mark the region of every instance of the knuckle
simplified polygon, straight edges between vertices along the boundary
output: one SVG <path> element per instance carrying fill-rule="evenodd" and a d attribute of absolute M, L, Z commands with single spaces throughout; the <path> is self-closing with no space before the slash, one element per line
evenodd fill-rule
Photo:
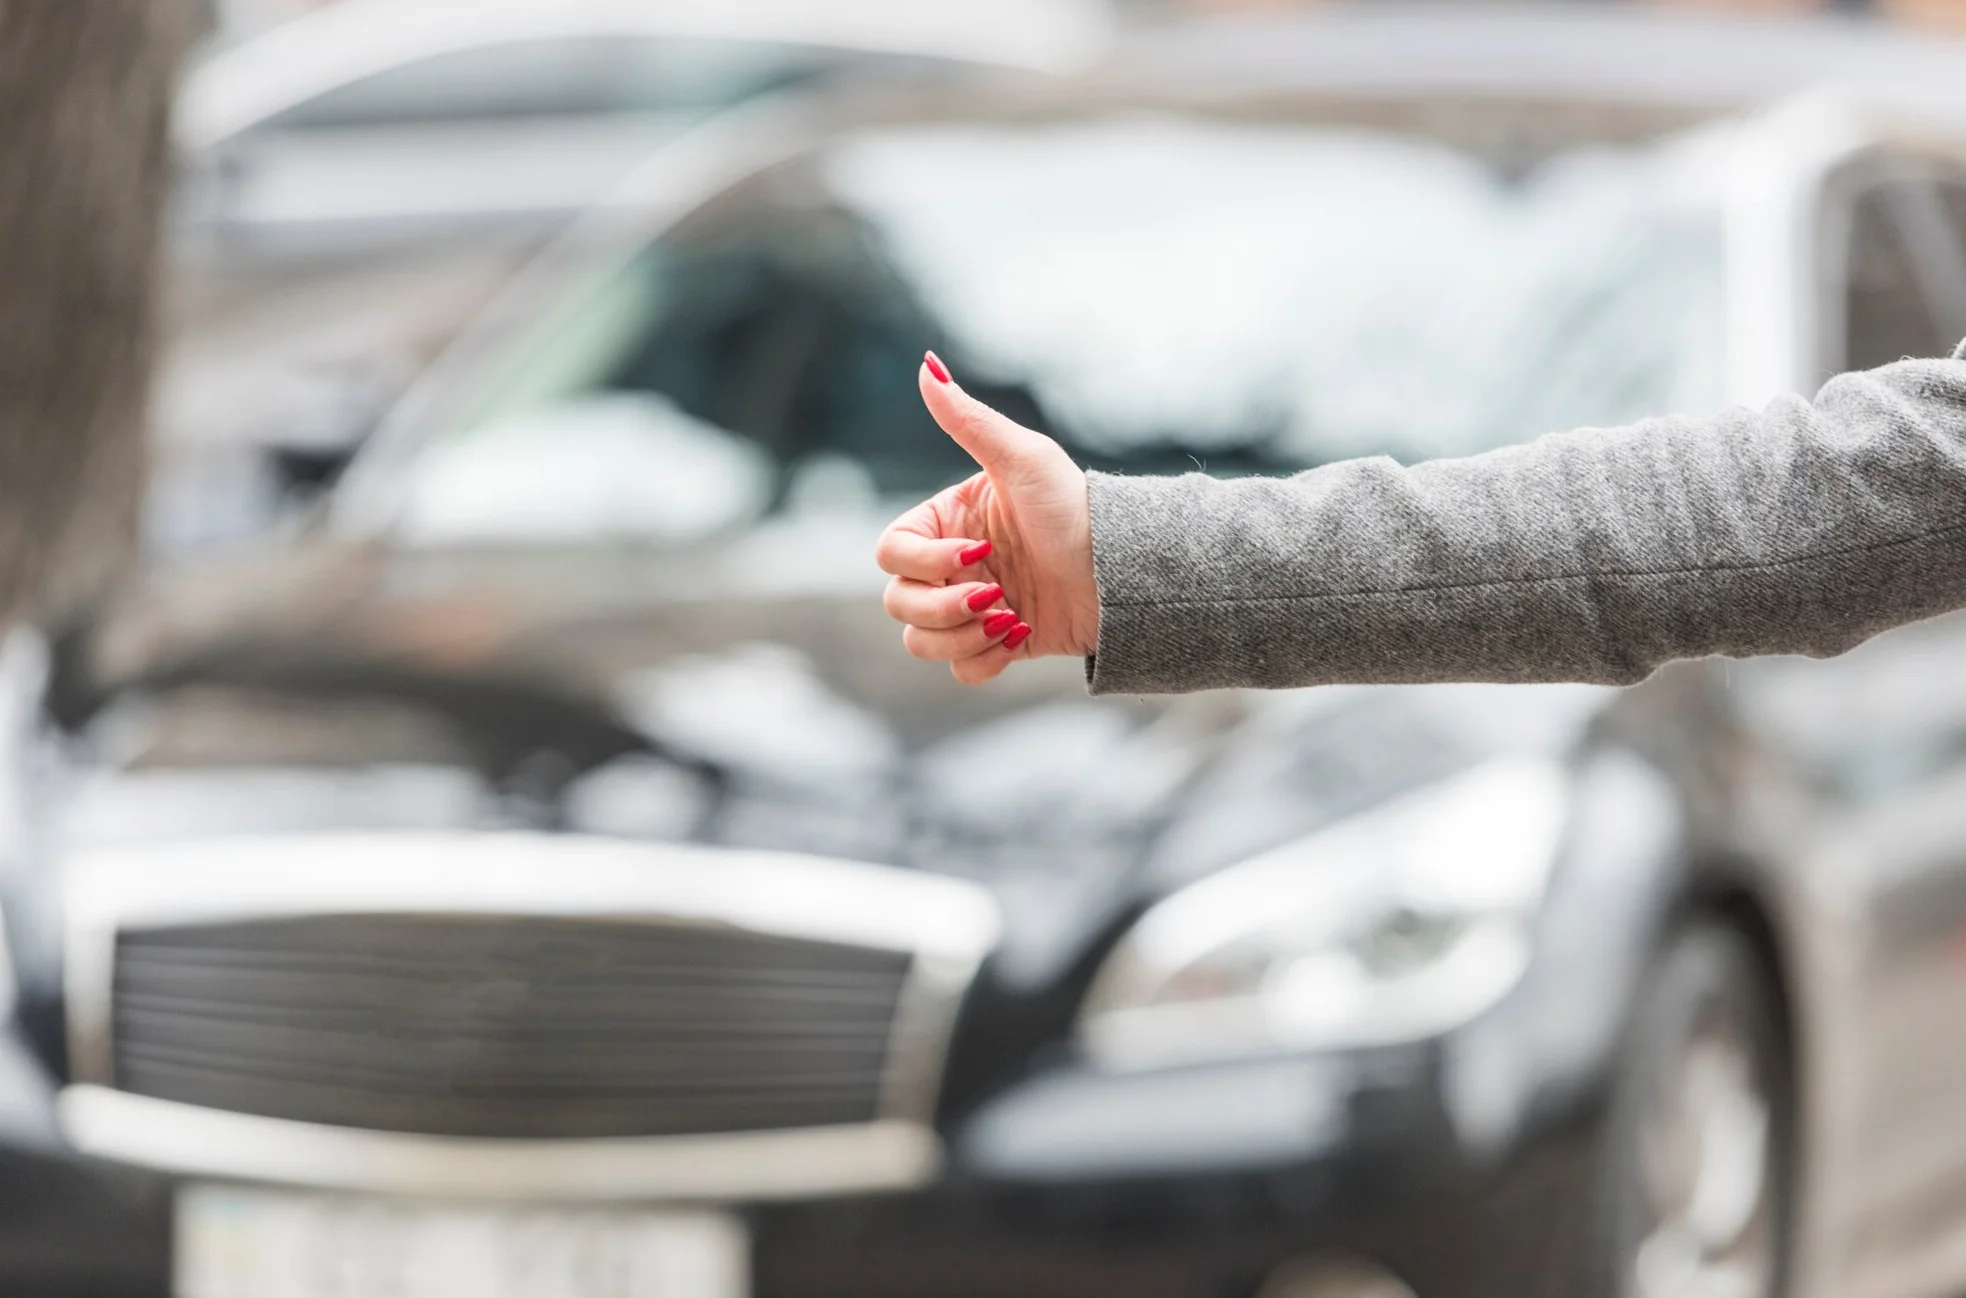
<path fill-rule="evenodd" d="M 995 414 L 986 407 L 972 401 L 963 403 L 962 407 L 956 412 L 956 417 L 966 433 L 982 435 L 988 435 L 995 431 Z"/>
<path fill-rule="evenodd" d="M 983 651 L 961 659 L 951 664 L 952 671 L 959 682 L 969 685 L 983 684 L 997 675 L 1001 666 L 987 650 L 991 647 L 986 645 Z"/>
<path fill-rule="evenodd" d="M 904 642 L 914 656 L 933 661 L 950 661 L 962 656 L 963 648 L 955 633 L 948 630 L 923 626 L 911 623 L 904 628 Z"/>

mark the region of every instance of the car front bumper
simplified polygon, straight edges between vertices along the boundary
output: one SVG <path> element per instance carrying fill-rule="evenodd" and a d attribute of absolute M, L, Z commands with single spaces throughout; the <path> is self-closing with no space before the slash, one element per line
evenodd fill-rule
<path fill-rule="evenodd" d="M 931 1190 L 903 1196 L 775 1206 L 758 1215 L 758 1291 L 769 1298 L 925 1298 L 929 1295 L 1192 1298 L 1256 1294 L 1285 1271 L 1339 1258 L 1364 1259 L 1402 1279 L 1423 1298 L 1523 1298 L 1582 1291 L 1597 1174 L 1597 1102 L 1581 1097 L 1547 1109 L 1498 1146 L 1474 1148 L 1445 1098 L 1440 1051 L 1422 1046 L 1349 1055 L 1234 1064 L 1128 1076 L 1063 1066 L 1007 1091 L 956 1128 L 950 1174 Z"/>
<path fill-rule="evenodd" d="M 1218 1298 L 1254 1294 L 1289 1267 L 1344 1257 L 1370 1260 L 1426 1298 L 1533 1298 L 1581 1290 L 1595 1177 L 1595 1106 L 1585 1101 L 1547 1111 L 1499 1145 L 1474 1146 L 1449 1100 L 1438 1046 L 1423 1046 L 1330 1057 L 1272 1060 L 1122 1076 L 1064 1063 L 1011 1086 L 950 1129 L 946 1170 L 930 1185 L 908 1192 L 794 1200 L 742 1208 L 752 1228 L 759 1298 Z M 64 1148 L 51 1120 L 53 1087 L 24 1051 L 11 1051 L 10 1121 L 0 1153 L 0 1291 L 64 1298 L 160 1298 L 169 1291 L 172 1176 L 85 1159 Z"/>

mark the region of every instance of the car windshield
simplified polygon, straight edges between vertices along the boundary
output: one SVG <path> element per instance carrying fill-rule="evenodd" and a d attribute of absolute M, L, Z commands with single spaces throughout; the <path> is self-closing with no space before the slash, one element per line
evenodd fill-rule
<path fill-rule="evenodd" d="M 968 470 L 960 452 L 927 421 L 914 387 L 922 347 L 939 349 L 971 392 L 1057 437 L 1087 465 L 1138 472 L 1286 472 L 1367 453 L 1414 459 L 1478 452 L 1556 429 L 1716 407 L 1721 397 L 1721 240 L 1710 154 L 1699 134 L 1639 145 L 1578 147 L 1510 168 L 1425 136 L 1359 128 L 1132 116 L 1066 123 L 919 126 L 864 132 L 759 175 L 701 208 L 632 258 L 588 275 L 481 369 L 423 441 L 409 478 L 411 527 L 429 537 L 606 530 L 673 539 L 709 535 L 819 494 L 878 502 L 931 489 Z"/>

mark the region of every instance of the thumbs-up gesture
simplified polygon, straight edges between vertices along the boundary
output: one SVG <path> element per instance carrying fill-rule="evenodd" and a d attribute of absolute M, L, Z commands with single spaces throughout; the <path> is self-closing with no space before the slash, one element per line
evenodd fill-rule
<path fill-rule="evenodd" d="M 883 532 L 875 553 L 880 567 L 892 575 L 883 603 L 890 615 L 904 624 L 904 645 L 918 658 L 949 662 L 957 680 L 974 685 L 993 678 L 1017 658 L 1094 652 L 1099 616 L 1085 475 L 1057 443 L 1008 419 L 964 393 L 936 355 L 928 353 L 918 376 L 923 398 L 935 421 L 979 464 L 981 471 L 906 512 Z"/>

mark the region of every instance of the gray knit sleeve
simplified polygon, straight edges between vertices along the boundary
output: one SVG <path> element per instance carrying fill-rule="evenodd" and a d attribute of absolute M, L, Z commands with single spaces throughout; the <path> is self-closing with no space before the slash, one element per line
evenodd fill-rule
<path fill-rule="evenodd" d="M 1480 456 L 1404 467 L 1382 458 L 1336 463 L 1286 479 L 1089 477 L 1089 491 L 1101 617 L 1098 651 L 1086 666 L 1094 693 L 1456 680 L 1633 682 L 1673 659 L 1703 655 L 1836 654 L 1889 627 L 1966 606 L 1966 360 L 1911 360 L 1830 381 L 1814 402 L 1785 397 L 1765 409 L 1562 433 Z"/>

